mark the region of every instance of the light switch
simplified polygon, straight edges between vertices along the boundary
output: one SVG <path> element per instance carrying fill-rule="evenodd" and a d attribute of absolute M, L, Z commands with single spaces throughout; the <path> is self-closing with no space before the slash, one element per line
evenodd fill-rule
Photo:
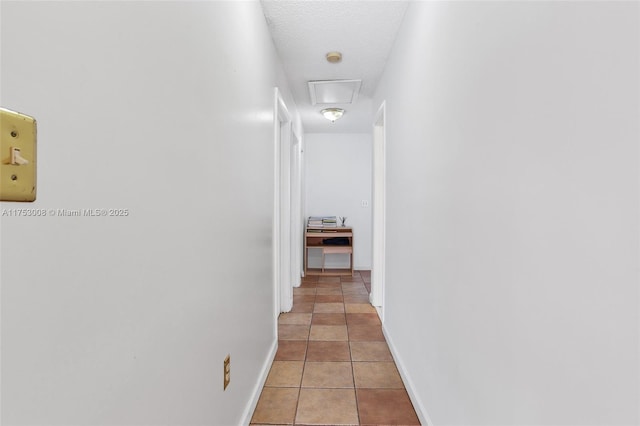
<path fill-rule="evenodd" d="M 35 118 L 0 107 L 0 201 L 34 201 L 36 197 L 36 123 Z"/>

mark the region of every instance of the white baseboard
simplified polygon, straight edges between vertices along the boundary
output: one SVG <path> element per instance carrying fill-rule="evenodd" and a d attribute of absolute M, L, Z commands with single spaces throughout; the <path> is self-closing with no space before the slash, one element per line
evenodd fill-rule
<path fill-rule="evenodd" d="M 420 422 L 424 426 L 434 426 L 434 425 L 421 401 L 417 397 L 414 385 L 410 377 L 407 372 L 401 357 L 399 356 L 392 339 L 387 332 L 383 323 L 382 329 L 392 355 L 411 401 L 413 405 Z"/>
<path fill-rule="evenodd" d="M 275 339 L 264 363 L 252 395 L 247 406 L 244 411 L 241 424 L 245 426 L 249 425 L 268 375 L 272 364 L 276 355 L 278 347 L 278 340 Z"/>
<path fill-rule="evenodd" d="M 360 271 L 361 270 L 366 271 L 370 271 L 372 270 L 372 266 L 370 265 L 354 265 L 354 270 Z"/>

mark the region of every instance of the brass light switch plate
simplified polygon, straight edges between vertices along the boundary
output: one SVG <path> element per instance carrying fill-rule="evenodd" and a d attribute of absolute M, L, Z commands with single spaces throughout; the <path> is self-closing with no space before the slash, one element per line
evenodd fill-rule
<path fill-rule="evenodd" d="M 0 201 L 16 201 L 29 202 L 36 200 L 36 120 L 32 117 L 2 108 L 0 108 Z"/>

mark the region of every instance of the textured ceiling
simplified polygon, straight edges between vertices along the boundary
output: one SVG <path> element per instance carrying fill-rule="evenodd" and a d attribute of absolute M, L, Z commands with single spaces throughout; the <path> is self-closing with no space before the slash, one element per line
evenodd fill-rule
<path fill-rule="evenodd" d="M 312 0 L 262 0 L 263 10 L 277 50 L 283 63 L 285 72 L 291 85 L 296 103 L 300 112 L 304 128 L 306 133 L 345 132 L 370 132 L 372 124 L 372 111 L 371 98 L 381 75 L 406 9 L 407 1 L 372 1 L 352 0 L 348 1 Z M 360 94 L 356 103 L 347 105 L 330 105 L 344 108 L 346 112 L 342 119 L 332 123 L 322 117 L 319 111 L 325 106 L 311 105 L 307 82 L 314 80 L 332 80 L 337 79 L 362 79 Z M 324 55 L 331 51 L 340 51 L 343 55 L 342 62 L 335 64 L 327 62 Z"/>

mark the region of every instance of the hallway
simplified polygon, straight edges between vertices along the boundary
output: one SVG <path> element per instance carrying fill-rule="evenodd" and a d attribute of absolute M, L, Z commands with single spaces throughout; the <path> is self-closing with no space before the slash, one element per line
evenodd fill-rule
<path fill-rule="evenodd" d="M 640 36 L 640 2 L 636 1 L 50 1 L 0 0 L 0 106 L 35 118 L 37 131 L 37 199 L 32 203 L 0 202 L 1 425 L 196 426 L 327 424 L 519 425 L 640 425 L 640 266 Z M 354 231 L 353 268 L 374 271 L 373 296 L 379 293 L 384 311 L 382 326 L 368 302 L 364 278 L 307 280 L 293 291 L 301 275 L 289 268 L 288 244 L 302 253 L 303 218 L 314 215 L 344 216 Z M 2 123 L 4 186 L 16 189 L 23 169 L 10 156 L 28 139 Z M 370 187 L 374 135 L 384 136 L 383 202 Z M 372 212 L 384 206 L 383 251 L 373 251 Z M 354 89 L 353 96 L 327 97 L 335 79 Z M 334 123 L 321 112 L 340 107 L 345 115 Z M 224 387 L 226 359 L 231 359 L 229 385 Z"/>
<path fill-rule="evenodd" d="M 294 306 L 292 312 L 281 314 L 279 318 L 279 348 L 256 409 L 251 424 L 336 424 L 415 425 L 420 424 L 400 377 L 382 332 L 380 320 L 375 310 L 368 302 L 368 290 L 370 286 L 370 272 L 357 270 L 353 276 L 333 277 L 305 277 L 300 287 L 294 289 Z"/>

